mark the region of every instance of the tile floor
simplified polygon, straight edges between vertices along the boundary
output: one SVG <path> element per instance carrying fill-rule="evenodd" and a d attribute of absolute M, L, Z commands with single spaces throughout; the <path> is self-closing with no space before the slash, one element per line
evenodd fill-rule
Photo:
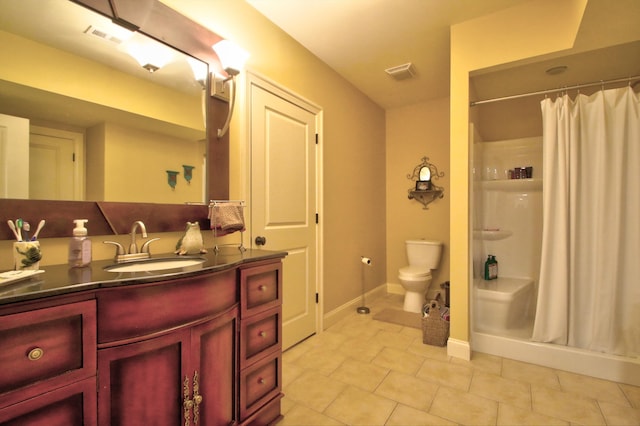
<path fill-rule="evenodd" d="M 283 418 L 277 425 L 577 425 L 640 425 L 640 387 L 616 383 L 475 352 L 470 362 L 446 356 L 446 348 L 422 344 L 422 330 L 373 320 L 373 315 L 384 308 L 402 308 L 401 296 L 389 295 L 369 304 L 371 315 L 354 314 L 319 335 L 310 338 L 283 353 Z"/>

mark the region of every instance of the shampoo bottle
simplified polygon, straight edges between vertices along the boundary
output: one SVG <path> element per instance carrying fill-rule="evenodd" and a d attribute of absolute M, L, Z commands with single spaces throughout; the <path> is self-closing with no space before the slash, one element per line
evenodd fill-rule
<path fill-rule="evenodd" d="M 498 277 L 498 262 L 496 259 L 495 255 L 492 255 L 491 258 L 492 262 L 491 271 L 491 275 L 492 279 L 497 279 Z"/>
<path fill-rule="evenodd" d="M 486 280 L 490 280 L 491 278 L 491 267 L 492 263 L 491 259 L 491 255 L 488 255 L 486 262 L 485 260 L 484 269 L 484 279 Z"/>
<path fill-rule="evenodd" d="M 484 266 L 484 280 L 492 280 L 498 278 L 498 263 L 494 255 L 488 255 L 487 259 Z"/>
<path fill-rule="evenodd" d="M 91 240 L 87 236 L 87 230 L 84 225 L 89 220 L 85 219 L 77 219 L 73 221 L 76 225 L 73 231 L 73 236 L 71 239 L 69 246 L 69 254 L 68 259 L 70 267 L 81 267 L 89 265 L 91 261 L 92 251 Z"/>

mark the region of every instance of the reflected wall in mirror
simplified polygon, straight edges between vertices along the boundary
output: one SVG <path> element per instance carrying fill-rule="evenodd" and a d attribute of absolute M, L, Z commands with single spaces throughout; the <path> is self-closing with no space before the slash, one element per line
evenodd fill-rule
<path fill-rule="evenodd" d="M 0 182 L 0 198 L 17 198 L 161 203 L 176 204 L 205 201 L 207 148 L 205 122 L 207 64 L 140 34 L 127 31 L 100 15 L 68 0 L 0 0 L 0 77 L 0 130 Z M 166 170 L 182 170 L 183 164 L 194 165 L 190 182 L 180 175 L 174 190 L 167 183 Z M 133 45 L 144 53 L 152 52 L 151 42 L 159 47 L 166 59 L 142 59 L 139 63 L 129 52 Z"/>

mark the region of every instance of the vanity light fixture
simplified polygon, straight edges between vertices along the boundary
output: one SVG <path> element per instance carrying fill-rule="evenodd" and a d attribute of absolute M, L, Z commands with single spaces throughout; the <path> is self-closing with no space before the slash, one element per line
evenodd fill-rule
<path fill-rule="evenodd" d="M 168 63 L 173 59 L 173 53 L 166 47 L 160 43 L 146 43 L 139 41 L 130 40 L 130 41 L 126 43 L 125 51 L 131 56 L 145 69 L 151 73 L 153 73 L 157 71 Z"/>
<path fill-rule="evenodd" d="M 217 137 L 222 138 L 228 130 L 234 107 L 236 90 L 235 83 L 235 78 L 240 72 L 250 54 L 229 40 L 222 40 L 212 46 L 219 59 L 223 69 L 227 76 L 225 77 L 215 73 L 211 73 L 211 95 L 230 104 L 226 121 L 223 127 L 217 131 Z"/>
<path fill-rule="evenodd" d="M 208 73 L 208 69 L 207 64 L 201 61 L 189 56 L 187 60 L 192 71 L 194 76 L 194 79 L 201 85 L 203 89 L 206 88 L 206 80 Z"/>

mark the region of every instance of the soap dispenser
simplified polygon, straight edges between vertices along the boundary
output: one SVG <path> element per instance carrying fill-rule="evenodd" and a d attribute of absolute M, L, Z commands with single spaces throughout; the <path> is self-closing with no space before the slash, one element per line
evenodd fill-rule
<path fill-rule="evenodd" d="M 87 236 L 87 230 L 85 227 L 85 223 L 89 221 L 86 219 L 74 219 L 75 227 L 73 230 L 73 236 L 70 241 L 68 259 L 70 267 L 83 267 L 90 264 L 92 256 L 92 250 L 91 241 Z"/>

